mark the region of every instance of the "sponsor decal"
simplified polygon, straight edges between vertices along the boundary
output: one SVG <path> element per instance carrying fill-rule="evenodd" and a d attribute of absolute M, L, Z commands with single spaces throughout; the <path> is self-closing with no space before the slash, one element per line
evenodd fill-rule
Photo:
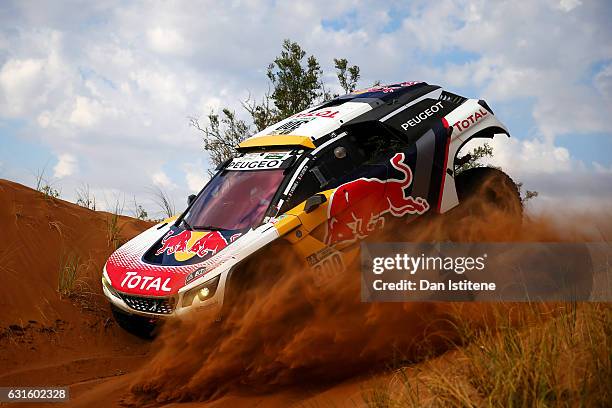
<path fill-rule="evenodd" d="M 387 86 L 376 86 L 369 88 L 360 90 L 352 92 L 352 94 L 356 94 L 356 95 L 360 94 L 376 92 L 389 93 L 394 92 L 395 89 L 391 87 Z"/>
<path fill-rule="evenodd" d="M 441 101 L 438 102 L 421 112 L 417 115 L 401 125 L 403 130 L 407 130 L 411 127 L 417 126 L 419 124 L 436 113 L 443 109 L 443 105 Z"/>
<path fill-rule="evenodd" d="M 212 256 L 221 250 L 227 247 L 228 243 L 221 233 L 218 231 L 210 232 L 195 242 L 189 250 L 189 252 L 195 252 L 199 257 Z"/>
<path fill-rule="evenodd" d="M 188 274 L 185 279 L 185 285 L 186 285 L 193 281 L 202 276 L 206 273 L 206 269 L 204 268 L 200 268 Z"/>
<path fill-rule="evenodd" d="M 462 132 L 466 130 L 475 124 L 479 122 L 482 118 L 486 117 L 489 113 L 486 109 L 480 107 L 480 109 L 466 118 L 455 122 L 452 126 L 457 129 L 458 132 Z"/>
<path fill-rule="evenodd" d="M 407 81 L 399 84 L 400 87 L 407 87 L 422 83 L 422 81 Z"/>
<path fill-rule="evenodd" d="M 352 92 L 353 95 L 376 92 L 391 93 L 401 88 L 405 87 L 409 87 L 423 82 L 421 81 L 407 81 L 397 84 L 376 86 L 369 88 L 356 91 Z"/>
<path fill-rule="evenodd" d="M 273 225 L 277 223 L 283 219 L 287 217 L 286 213 L 275 217 L 272 217 L 269 221 L 269 223 Z"/>
<path fill-rule="evenodd" d="M 287 153 L 285 152 L 273 152 L 275 153 L 270 152 L 272 153 L 267 153 L 264 157 L 264 159 L 269 160 L 283 160 L 287 155 Z"/>
<path fill-rule="evenodd" d="M 406 190 L 410 187 L 413 177 L 411 168 L 404 161 L 405 157 L 404 153 L 396 153 L 390 161 L 392 166 L 402 173 L 402 178 L 381 180 L 374 178 L 361 178 L 339 186 L 331 195 L 328 210 L 328 223 L 325 238 L 327 244 L 351 242 L 364 238 L 376 230 L 384 228 L 384 220 L 383 215 L 389 213 L 397 217 L 409 214 L 422 214 L 430 208 L 429 204 L 424 198 L 408 196 Z"/>
<path fill-rule="evenodd" d="M 314 266 L 315 265 L 324 259 L 337 252 L 332 248 L 327 246 L 321 250 L 310 255 L 306 258 L 307 261 L 310 266 Z"/>
<path fill-rule="evenodd" d="M 292 196 L 308 169 L 305 165 L 300 171 L 300 172 L 296 178 L 288 193 L 288 199 Z"/>
<path fill-rule="evenodd" d="M 275 159 L 269 160 L 265 159 L 255 160 L 241 160 L 241 158 L 237 158 L 232 161 L 226 168 L 226 170 L 251 170 L 272 169 L 281 168 L 282 160 Z"/>
<path fill-rule="evenodd" d="M 280 126 L 268 133 L 271 135 L 282 135 L 289 134 L 303 125 L 315 119 L 315 117 L 301 117 L 299 118 L 295 118 L 288 121 Z"/>
<path fill-rule="evenodd" d="M 335 118 L 336 114 L 340 113 L 338 112 L 340 111 L 324 110 L 317 110 L 319 111 L 315 111 L 306 113 L 299 113 L 293 116 L 294 117 L 298 118 L 303 117 L 312 117 L 331 118 Z"/>
<path fill-rule="evenodd" d="M 125 277 L 121 283 L 121 288 L 126 287 L 130 289 L 138 288 L 146 291 L 153 290 L 160 291 L 169 292 L 172 290 L 168 285 L 171 278 L 166 278 L 162 281 L 162 277 L 144 276 L 138 275 L 138 272 L 127 272 Z"/>
<path fill-rule="evenodd" d="M 191 231 L 185 230 L 175 236 L 173 231 L 169 231 L 162 240 L 162 246 L 157 250 L 155 254 L 159 255 L 163 253 L 167 253 L 169 255 L 179 251 L 184 252 L 187 250 L 187 246 L 188 242 L 191 237 Z"/>
<path fill-rule="evenodd" d="M 187 249 L 190 240 L 192 236 L 192 231 L 185 230 L 173 236 L 174 231 L 169 231 L 163 239 L 161 247 L 156 251 L 156 255 L 165 254 L 170 255 L 177 252 L 194 253 L 202 258 L 214 255 L 226 247 L 228 243 L 224 236 L 218 231 L 213 231 L 207 233 L 196 241 Z M 241 233 L 236 233 L 230 239 L 230 243 L 241 235 Z"/>

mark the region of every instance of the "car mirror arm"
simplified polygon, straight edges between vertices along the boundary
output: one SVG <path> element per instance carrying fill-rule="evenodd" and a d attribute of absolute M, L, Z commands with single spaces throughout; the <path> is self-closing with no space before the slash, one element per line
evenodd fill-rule
<path fill-rule="evenodd" d="M 327 200 L 324 194 L 315 194 L 307 199 L 305 203 L 304 210 L 307 214 L 313 211 L 317 208 L 322 204 L 326 202 Z"/>

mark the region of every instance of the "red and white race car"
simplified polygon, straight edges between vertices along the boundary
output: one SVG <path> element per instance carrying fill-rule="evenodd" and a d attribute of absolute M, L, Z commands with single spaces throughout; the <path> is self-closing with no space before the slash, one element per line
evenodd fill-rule
<path fill-rule="evenodd" d="M 428 213 L 444 213 L 457 206 L 469 189 L 494 173 L 508 186 L 513 198 L 506 206 L 520 214 L 520 198 L 513 182 L 498 169 L 478 168 L 458 173 L 461 163 L 460 150 L 469 140 L 509 133 L 484 101 L 460 96 L 423 82 L 405 82 L 366 89 L 342 96 L 294 115 L 248 138 L 238 146 L 238 155 L 219 167 L 215 175 L 197 196 L 190 198 L 188 208 L 179 216 L 168 219 L 144 232 L 118 249 L 105 264 L 102 279 L 103 290 L 120 322 L 130 326 L 141 320 L 165 318 L 203 309 L 221 310 L 224 301 L 249 273 L 244 266 L 253 255 L 268 250 L 273 258 L 276 244 L 288 245 L 317 273 L 339 270 L 354 258 L 358 242 L 385 227 L 391 217 L 409 221 Z"/>

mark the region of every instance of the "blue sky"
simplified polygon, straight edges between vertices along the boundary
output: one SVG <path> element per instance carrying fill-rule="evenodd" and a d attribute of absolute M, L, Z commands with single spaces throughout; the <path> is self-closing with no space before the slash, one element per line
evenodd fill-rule
<path fill-rule="evenodd" d="M 440 1 L 382 2 L 369 1 L 307 2 L 255 1 L 243 2 L 125 2 L 113 1 L 3 2 L 0 6 L 0 176 L 32 186 L 35 173 L 44 167 L 51 183 L 61 190 L 64 198 L 74 200 L 76 188 L 87 183 L 102 205 L 125 199 L 127 213 L 134 197 L 155 213 L 150 190 L 156 186 L 166 189 L 181 208 L 187 195 L 201 188 L 207 177 L 208 159 L 202 148 L 201 134 L 189 125 L 187 116 L 205 117 L 207 113 L 228 105 L 246 119 L 240 103 L 250 95 L 260 97 L 268 87 L 264 69 L 280 51 L 282 39 L 289 38 L 300 43 L 307 52 L 316 56 L 324 69 L 326 85 L 333 90 L 339 90 L 332 67 L 333 58 L 344 57 L 362 68 L 361 88 L 379 80 L 390 83 L 407 80 L 423 80 L 464 95 L 486 99 L 513 134 L 511 140 L 494 139 L 495 161 L 515 178 L 541 193 L 533 206 L 570 205 L 583 208 L 585 203 L 612 204 L 612 134 L 608 121 L 612 111 L 612 7 L 608 1 L 546 0 L 531 2 Z M 564 183 L 550 182 L 556 176 Z"/>

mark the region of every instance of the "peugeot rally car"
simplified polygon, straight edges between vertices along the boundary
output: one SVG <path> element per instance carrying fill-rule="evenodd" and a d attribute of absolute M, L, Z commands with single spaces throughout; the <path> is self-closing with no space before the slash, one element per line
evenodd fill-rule
<path fill-rule="evenodd" d="M 459 151 L 472 138 L 491 138 L 496 134 L 510 135 L 484 100 L 465 98 L 424 82 L 406 82 L 357 91 L 334 99 L 289 117 L 243 141 L 237 148 L 237 156 L 223 164 L 197 196 L 191 196 L 185 212 L 150 228 L 121 247 L 111 255 L 104 267 L 102 280 L 103 290 L 117 316 L 137 316 L 153 319 L 183 315 L 193 310 L 219 309 L 232 289 L 229 283 L 248 258 L 275 242 L 285 241 L 316 273 L 341 268 L 354 258 L 359 241 L 384 228 L 391 218 L 402 218 L 408 221 L 427 213 L 442 214 L 458 205 L 461 194 L 457 187 L 457 169 L 461 166 Z"/>

